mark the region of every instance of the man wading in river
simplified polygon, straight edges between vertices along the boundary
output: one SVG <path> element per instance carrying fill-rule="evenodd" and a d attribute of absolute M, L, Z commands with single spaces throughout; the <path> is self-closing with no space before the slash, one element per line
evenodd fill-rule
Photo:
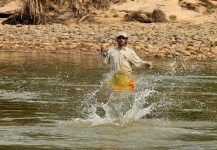
<path fill-rule="evenodd" d="M 114 92 L 112 98 L 109 98 L 109 100 L 107 103 L 110 109 L 109 114 L 112 118 L 118 118 L 122 116 L 129 110 L 130 110 L 132 105 L 134 101 L 132 93 L 122 89 L 134 90 L 134 83 L 131 81 L 133 80 L 131 76 L 132 70 L 131 65 L 135 65 L 136 67 L 143 68 L 149 68 L 152 66 L 152 62 L 148 62 L 141 60 L 135 52 L 131 49 L 127 47 L 128 37 L 126 33 L 124 32 L 118 32 L 117 36 L 116 37 L 117 43 L 117 47 L 112 47 L 107 51 L 106 52 L 104 47 L 101 48 L 101 51 L 104 63 L 112 65 L 111 66 L 111 71 L 114 72 L 110 78 L 109 80 L 111 85 L 114 90 L 122 90 L 119 92 Z M 118 73 L 122 72 L 126 75 L 120 74 Z"/>
<path fill-rule="evenodd" d="M 123 32 L 118 32 L 117 36 L 116 37 L 117 43 L 117 47 L 112 47 L 107 51 L 106 52 L 104 47 L 101 48 L 101 52 L 103 57 L 103 62 L 106 64 L 110 64 L 111 66 L 111 70 L 115 72 L 116 71 L 121 71 L 129 75 L 132 73 L 132 69 L 131 66 L 132 64 L 139 68 L 149 68 L 152 66 L 152 62 L 149 62 L 141 60 L 135 52 L 131 49 L 127 47 L 128 38 L 127 33 Z"/>

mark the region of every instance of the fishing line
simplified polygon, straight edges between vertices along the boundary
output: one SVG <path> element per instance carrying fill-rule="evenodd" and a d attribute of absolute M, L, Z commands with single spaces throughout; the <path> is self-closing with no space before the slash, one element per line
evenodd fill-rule
<path fill-rule="evenodd" d="M 88 21 L 90 25 L 89 27 L 92 29 L 95 35 L 96 40 L 97 40 L 102 48 L 103 45 L 101 39 L 94 28 L 90 20 L 90 16 L 91 18 L 90 14 L 83 16 L 78 22 L 78 24 L 87 18 Z"/>
<path fill-rule="evenodd" d="M 90 25 L 90 27 L 93 31 L 95 35 L 96 40 L 97 40 L 102 48 L 103 45 L 101 39 L 94 28 L 90 20 L 91 16 L 90 14 L 84 16 L 79 20 L 78 24 L 79 23 L 87 18 L 88 21 Z"/>
<path fill-rule="evenodd" d="M 100 48 L 104 47 L 103 46 L 103 42 L 102 44 L 101 38 L 97 33 L 92 24 L 90 20 L 90 15 L 87 16 L 89 16 L 88 21 L 90 25 L 90 27 L 93 31 L 95 35 L 96 40 L 99 42 Z M 107 52 L 106 51 L 102 51 L 104 52 L 101 52 L 104 57 L 108 56 L 107 55 Z"/>
<path fill-rule="evenodd" d="M 101 39 L 94 28 L 89 19 L 90 27 L 93 31 L 95 35 L 95 37 L 99 43 L 102 48 L 103 46 Z"/>
<path fill-rule="evenodd" d="M 78 25 L 81 21 L 86 20 L 87 20 L 89 24 L 88 28 L 89 26 L 93 32 L 95 36 L 94 36 L 97 42 L 98 42 L 98 47 L 99 45 L 100 49 L 99 55 L 102 56 L 107 57 L 108 55 L 106 51 L 102 51 L 101 48 L 103 47 L 103 43 L 101 39 L 102 39 L 97 32 L 94 27 L 92 23 L 91 22 L 91 16 L 92 15 L 88 14 L 84 16 L 78 21 Z M 102 57 L 96 57 L 101 60 L 97 61 L 98 62 L 100 61 L 103 69 L 104 68 L 105 68 L 103 64 L 104 64 L 103 61 Z"/>

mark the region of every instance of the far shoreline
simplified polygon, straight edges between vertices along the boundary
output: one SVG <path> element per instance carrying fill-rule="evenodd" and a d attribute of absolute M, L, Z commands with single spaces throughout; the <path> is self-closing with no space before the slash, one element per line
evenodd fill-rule
<path fill-rule="evenodd" d="M 121 30 L 125 31 L 130 35 L 128 46 L 134 50 L 138 55 L 150 58 L 184 58 L 202 60 L 217 60 L 217 39 L 215 35 L 217 35 L 217 23 L 209 23 L 197 24 L 188 22 L 180 23 L 157 23 L 145 24 L 134 22 L 123 22 L 120 27 L 120 24 L 69 24 L 65 25 L 61 24 L 41 25 L 0 25 L 1 34 L 0 41 L 0 52 L 26 52 L 30 53 L 33 52 L 42 53 L 40 52 L 59 54 L 83 54 L 94 55 L 99 54 L 99 41 L 97 41 L 96 36 L 100 37 L 104 46 L 108 48 L 117 44 L 114 37 L 117 32 Z M 90 28 L 94 28 L 97 34 Z"/>
<path fill-rule="evenodd" d="M 19 50 L 0 50 L 0 56 L 4 53 L 11 55 L 16 54 L 23 54 L 38 55 L 38 56 L 42 55 L 46 56 L 55 55 L 66 55 L 70 57 L 73 56 L 91 56 L 101 58 L 101 54 L 98 52 L 94 52 L 90 53 L 86 52 L 65 52 L 47 51 L 37 51 Z M 187 61 L 213 61 L 217 60 L 217 59 L 209 58 L 203 59 L 199 59 L 195 57 L 181 56 L 183 57 L 168 57 L 150 56 L 143 56 L 142 54 L 138 53 L 137 53 L 139 57 L 140 57 L 148 61 L 157 60 L 172 60 L 177 59 Z"/>

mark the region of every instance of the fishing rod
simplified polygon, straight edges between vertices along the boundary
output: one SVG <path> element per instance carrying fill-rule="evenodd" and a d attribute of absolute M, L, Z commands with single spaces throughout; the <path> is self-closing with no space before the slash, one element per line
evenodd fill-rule
<path fill-rule="evenodd" d="M 86 18 L 89 17 L 88 20 L 88 21 L 90 25 L 90 27 L 93 31 L 95 35 L 96 40 L 99 42 L 100 46 L 101 49 L 103 46 L 103 44 L 100 37 L 97 33 L 92 24 L 90 20 L 90 15 L 89 14 L 84 16 L 79 20 L 79 23 Z M 101 53 L 102 53 L 102 55 L 106 57 L 107 56 L 107 52 L 103 50 Z"/>
<path fill-rule="evenodd" d="M 103 46 L 101 39 L 98 35 L 94 28 L 93 27 L 91 23 L 90 22 L 90 27 L 91 27 L 95 34 L 96 39 L 97 39 L 101 46 L 100 48 L 104 47 Z M 103 50 L 104 51 L 101 50 L 102 55 L 105 57 L 107 56 L 107 52 Z"/>
<path fill-rule="evenodd" d="M 103 47 L 103 45 L 101 39 L 98 35 L 91 23 L 90 22 L 90 27 L 91 27 L 95 35 L 95 36 L 101 47 Z"/>
<path fill-rule="evenodd" d="M 86 18 L 89 17 L 88 19 L 87 19 L 90 25 L 90 27 L 93 31 L 95 35 L 95 37 L 100 44 L 101 48 L 103 45 L 101 39 L 98 35 L 90 21 L 90 15 L 89 14 L 84 16 L 79 20 L 79 23 Z"/>

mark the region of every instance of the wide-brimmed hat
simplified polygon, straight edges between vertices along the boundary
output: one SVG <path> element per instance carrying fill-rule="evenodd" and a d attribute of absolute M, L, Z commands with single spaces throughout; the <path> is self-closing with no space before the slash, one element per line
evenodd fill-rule
<path fill-rule="evenodd" d="M 116 37 L 123 36 L 126 38 L 128 37 L 127 33 L 125 32 L 118 32 Z"/>

